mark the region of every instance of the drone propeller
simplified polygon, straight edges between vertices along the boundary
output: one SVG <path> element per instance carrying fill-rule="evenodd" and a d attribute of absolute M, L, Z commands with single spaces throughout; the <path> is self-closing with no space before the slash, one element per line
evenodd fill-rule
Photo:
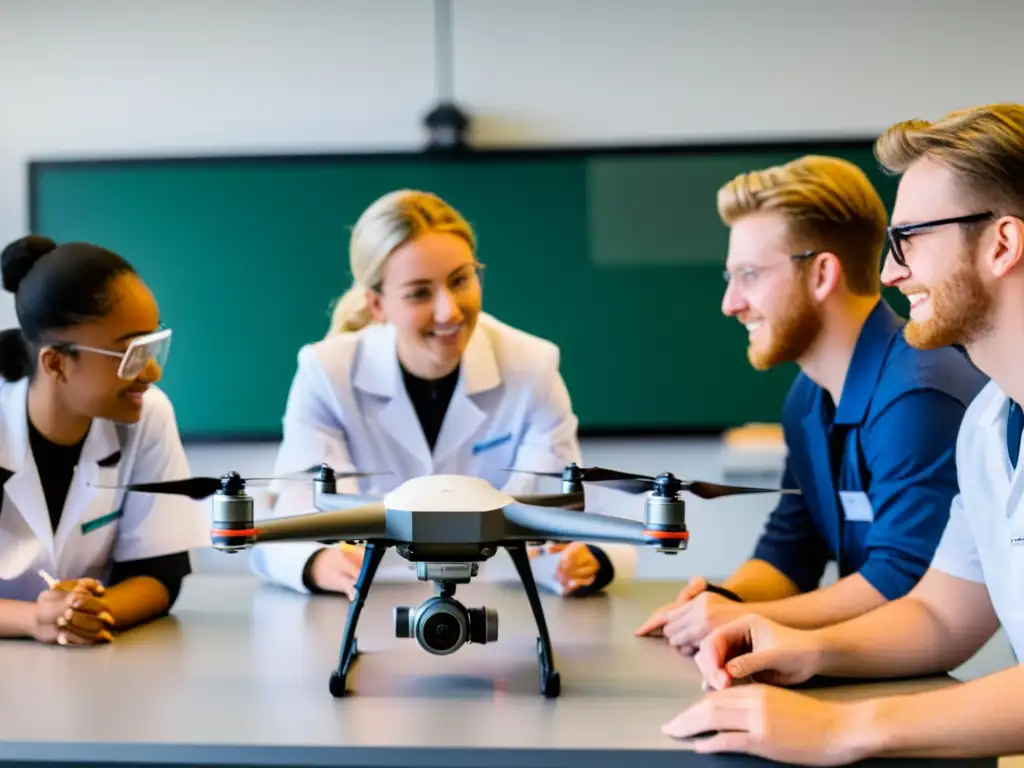
<path fill-rule="evenodd" d="M 310 479 L 309 477 L 290 475 L 274 477 L 264 477 L 242 478 L 234 471 L 219 477 L 196 477 L 165 481 L 107 486 L 103 485 L 95 485 L 94 487 L 153 493 L 159 493 L 183 495 L 196 500 L 201 500 L 223 489 L 227 492 L 236 492 L 249 482 L 262 481 Z M 367 477 L 382 473 L 362 472 L 333 472 L 336 479 Z"/>
<path fill-rule="evenodd" d="M 510 469 L 534 475 L 557 478 L 567 481 L 596 482 L 629 493 L 643 493 L 661 488 L 668 492 L 687 491 L 701 498 L 710 499 L 739 494 L 770 493 L 799 494 L 799 489 L 760 488 L 712 483 L 700 481 L 683 481 L 668 473 L 655 477 L 600 467 L 580 467 L 572 463 L 563 472 L 546 472 Z"/>

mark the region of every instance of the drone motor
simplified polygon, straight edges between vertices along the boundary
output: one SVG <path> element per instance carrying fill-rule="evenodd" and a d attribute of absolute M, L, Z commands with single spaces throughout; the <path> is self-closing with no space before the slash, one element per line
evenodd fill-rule
<path fill-rule="evenodd" d="M 466 643 L 484 644 L 498 640 L 498 617 L 495 609 L 481 608 L 467 608 L 450 596 L 442 594 L 430 597 L 413 610 L 404 605 L 394 608 L 395 630 L 397 638 L 415 638 L 423 649 L 435 655 L 447 655 L 453 653 Z"/>
<path fill-rule="evenodd" d="M 257 534 L 254 521 L 254 500 L 246 491 L 245 482 L 235 471 L 221 476 L 221 486 L 212 499 L 212 543 L 216 549 L 230 553 L 234 553 L 249 548 Z"/>
<path fill-rule="evenodd" d="M 657 543 L 656 550 L 668 554 L 675 554 L 686 549 L 689 535 L 686 525 L 685 502 L 680 496 L 683 483 L 668 472 L 655 478 L 653 491 L 645 498 L 645 529 L 649 538 Z"/>

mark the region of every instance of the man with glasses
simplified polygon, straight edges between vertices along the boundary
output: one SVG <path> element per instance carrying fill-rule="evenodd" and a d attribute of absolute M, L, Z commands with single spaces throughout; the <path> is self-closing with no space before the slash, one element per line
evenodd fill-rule
<path fill-rule="evenodd" d="M 961 490 L 952 502 L 948 524 L 927 573 L 908 595 L 850 621 L 819 630 L 796 631 L 756 616 L 741 617 L 707 637 L 696 657 L 707 682 L 717 690 L 664 726 L 663 731 L 679 738 L 716 730 L 723 733 L 696 741 L 698 751 L 740 751 L 809 764 L 851 762 L 875 755 L 926 756 L 998 756 L 1024 753 L 1024 667 L 1020 664 L 966 683 L 918 694 L 839 702 L 819 701 L 788 690 L 758 685 L 732 686 L 732 681 L 750 675 L 781 685 L 795 684 L 816 675 L 880 678 L 929 674 L 952 670 L 974 655 L 1002 624 L 1018 660 L 1024 652 L 1024 459 L 1020 454 L 1024 384 L 1024 105 L 998 104 L 952 113 L 937 123 L 911 120 L 890 127 L 877 142 L 876 153 L 885 168 L 901 175 L 883 280 L 909 296 L 911 308 L 905 335 L 916 348 L 929 349 L 956 343 L 992 380 L 970 406 L 962 422 L 956 453 Z"/>
<path fill-rule="evenodd" d="M 782 484 L 802 494 L 781 496 L 751 556 L 720 587 L 695 576 L 670 605 L 659 608 L 635 633 L 661 635 L 684 653 L 691 653 L 710 631 L 745 613 L 757 613 L 789 627 L 818 628 L 855 617 L 907 593 L 925 572 L 948 518 L 950 503 L 958 491 L 955 461 L 956 436 L 965 410 L 986 380 L 956 348 L 916 351 L 904 337 L 904 322 L 880 295 L 880 262 L 886 236 L 886 209 L 862 169 L 836 157 L 806 156 L 782 166 L 741 174 L 718 191 L 719 214 L 730 230 L 723 312 L 743 323 L 748 332 L 748 359 L 758 371 L 792 361 L 801 369 L 784 403 L 782 420 L 788 452 Z M 837 582 L 820 586 L 828 562 L 837 563 Z"/>

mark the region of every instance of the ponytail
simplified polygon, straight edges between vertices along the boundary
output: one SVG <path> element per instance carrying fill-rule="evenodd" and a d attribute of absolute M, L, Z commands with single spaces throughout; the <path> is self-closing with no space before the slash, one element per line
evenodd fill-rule
<path fill-rule="evenodd" d="M 373 322 L 372 315 L 365 296 L 365 289 L 357 282 L 353 282 L 352 286 L 337 300 L 333 309 L 327 337 L 338 333 L 355 332 L 360 330 Z"/>
<path fill-rule="evenodd" d="M 0 377 L 8 381 L 17 381 L 31 374 L 33 365 L 33 359 L 30 348 L 20 329 L 12 328 L 0 332 Z"/>

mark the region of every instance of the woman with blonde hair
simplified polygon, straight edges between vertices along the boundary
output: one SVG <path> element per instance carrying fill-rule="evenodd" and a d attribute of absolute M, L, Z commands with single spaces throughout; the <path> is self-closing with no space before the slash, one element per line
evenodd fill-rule
<path fill-rule="evenodd" d="M 339 484 L 339 491 L 382 494 L 411 478 L 431 474 L 475 475 L 512 494 L 534 491 L 535 476 L 508 470 L 560 471 L 571 462 L 581 463 L 576 417 L 559 370 L 560 351 L 552 342 L 515 329 L 482 312 L 482 291 L 475 233 L 461 214 L 433 193 L 402 189 L 380 197 L 365 210 L 354 227 L 350 242 L 350 264 L 355 282 L 336 304 L 326 338 L 300 349 L 297 369 L 288 397 L 275 474 L 299 472 L 326 462 L 336 470 L 384 473 Z M 303 592 L 335 592 L 351 596 L 362 563 L 362 548 L 276 543 L 253 550 L 253 569 L 266 580 Z M 601 548 L 575 543 L 531 558 L 538 583 L 564 594 L 591 594 L 632 572 L 636 555 L 633 547 L 612 545 Z M 309 510 L 308 488 L 304 484 L 282 483 L 273 514 L 298 514 Z M 376 578 L 388 578 L 388 571 L 412 578 L 411 566 L 390 549 Z M 481 566 L 481 574 L 500 565 L 490 560 Z"/>

